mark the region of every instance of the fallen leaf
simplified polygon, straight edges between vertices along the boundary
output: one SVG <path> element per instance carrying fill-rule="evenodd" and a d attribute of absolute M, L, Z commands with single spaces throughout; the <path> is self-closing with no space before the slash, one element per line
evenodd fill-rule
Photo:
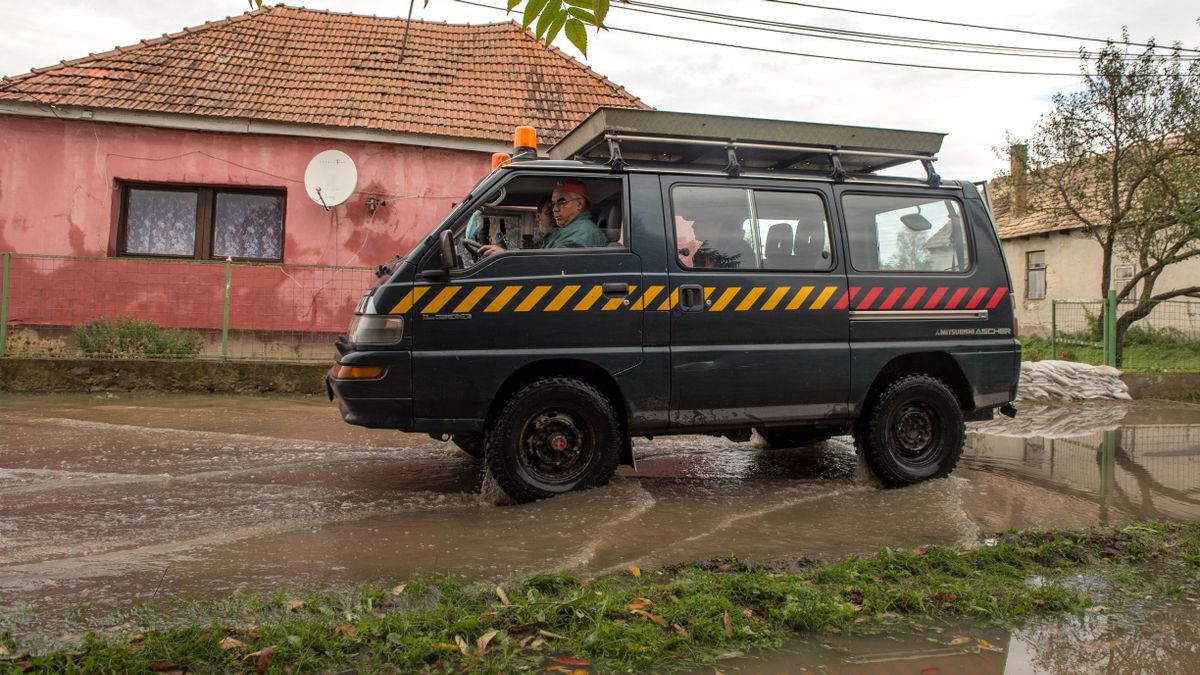
<path fill-rule="evenodd" d="M 586 669 L 576 669 L 571 671 L 568 675 L 589 675 L 590 671 Z"/>
<path fill-rule="evenodd" d="M 892 613 L 883 613 L 880 618 L 887 620 L 893 619 L 897 619 L 900 617 L 896 614 Z"/>
<path fill-rule="evenodd" d="M 457 651 L 458 649 L 457 645 L 449 643 L 443 642 L 435 643 L 434 648 L 439 651 Z"/>
<path fill-rule="evenodd" d="M 745 618 L 748 619 L 752 619 L 754 614 L 752 609 L 745 609 L 742 613 Z"/>
<path fill-rule="evenodd" d="M 982 649 L 995 652 L 1002 653 L 1004 652 L 1004 649 L 993 645 L 986 640 L 978 637 L 976 641 L 978 646 Z"/>
<path fill-rule="evenodd" d="M 407 585 L 403 583 L 398 585 L 391 589 L 390 594 L 394 596 L 402 595 Z"/>
<path fill-rule="evenodd" d="M 1043 607 L 1047 604 L 1045 600 L 1041 599 L 1034 599 L 1033 601 L 1036 606 Z"/>
<path fill-rule="evenodd" d="M 639 567 L 635 566 L 629 566 L 629 572 L 636 578 L 641 578 L 641 571 Z"/>
<path fill-rule="evenodd" d="M 590 666 L 591 664 L 590 660 L 581 658 L 569 657 L 559 657 L 554 659 L 553 659 L 556 663 L 573 666 Z"/>
<path fill-rule="evenodd" d="M 510 605 L 510 601 L 508 597 L 502 587 L 497 586 L 495 591 L 502 604 L 506 606 Z"/>
<path fill-rule="evenodd" d="M 536 635 L 531 635 L 524 638 L 519 641 L 519 646 L 522 648 L 526 647 L 529 643 L 535 639 Z"/>
<path fill-rule="evenodd" d="M 356 627 L 348 623 L 346 624 L 342 624 L 336 627 L 334 631 L 334 635 L 342 634 L 348 637 L 353 638 L 358 635 L 358 631 Z"/>
<path fill-rule="evenodd" d="M 149 670 L 156 672 L 160 672 L 179 669 L 179 664 L 169 660 L 159 660 L 151 662 L 148 666 Z"/>
<path fill-rule="evenodd" d="M 542 629 L 540 629 L 536 632 L 541 636 L 553 639 L 559 639 L 563 640 L 568 639 L 564 636 Z"/>
<path fill-rule="evenodd" d="M 483 655 L 486 651 L 490 643 L 499 633 L 497 629 L 493 629 L 488 631 L 478 638 L 476 644 L 479 654 Z"/>
<path fill-rule="evenodd" d="M 455 635 L 454 639 L 458 649 L 461 653 L 465 656 L 469 655 L 469 648 L 467 643 L 460 635 Z"/>
<path fill-rule="evenodd" d="M 226 637 L 219 642 L 218 646 L 222 651 L 244 647 L 246 646 L 244 642 L 232 637 Z"/>
<path fill-rule="evenodd" d="M 920 556 L 927 554 L 929 549 L 923 547 L 912 550 L 912 554 Z"/>
<path fill-rule="evenodd" d="M 545 642 L 540 636 L 530 643 L 529 648 L 535 650 L 540 650 L 544 646 Z"/>
<path fill-rule="evenodd" d="M 679 599 L 676 595 L 672 594 L 671 593 L 668 597 L 668 598 L 673 604 L 677 604 L 681 601 Z"/>
<path fill-rule="evenodd" d="M 302 610 L 305 606 L 304 601 L 300 600 L 291 600 L 286 604 L 286 608 L 290 611 L 295 612 Z"/>
<path fill-rule="evenodd" d="M 868 620 L 864 617 L 858 617 L 854 619 L 853 624 L 858 624 L 866 622 Z"/>
<path fill-rule="evenodd" d="M 946 643 L 949 646 L 959 646 L 971 643 L 974 641 L 968 637 L 957 637 Z"/>
<path fill-rule="evenodd" d="M 642 609 L 631 610 L 631 613 L 642 617 L 653 622 L 654 623 L 661 626 L 666 627 L 669 623 L 662 617 Z"/>
<path fill-rule="evenodd" d="M 740 658 L 745 656 L 744 652 L 738 651 L 734 651 L 719 655 L 714 658 L 717 660 L 724 660 L 736 658 Z"/>
<path fill-rule="evenodd" d="M 146 634 L 138 634 L 130 635 L 128 638 L 128 642 L 132 643 L 142 641 L 146 639 Z"/>
<path fill-rule="evenodd" d="M 727 609 L 724 612 L 723 620 L 724 628 L 726 635 L 731 637 L 733 634 L 733 629 L 731 617 Z"/>
<path fill-rule="evenodd" d="M 686 639 L 690 639 L 690 634 L 684 627 L 677 623 L 672 625 L 675 632 L 681 637 Z"/>
<path fill-rule="evenodd" d="M 270 659 L 274 653 L 275 647 L 273 646 L 269 646 L 253 654 L 253 656 L 257 656 L 256 667 L 256 671 L 257 675 L 262 675 L 266 672 Z"/>
<path fill-rule="evenodd" d="M 571 669 L 565 666 L 559 665 L 554 665 L 546 668 L 546 672 L 570 672 Z"/>
<path fill-rule="evenodd" d="M 257 627 L 251 627 L 248 632 L 251 637 L 258 638 L 262 636 L 261 630 Z"/>
<path fill-rule="evenodd" d="M 641 610 L 653 604 L 649 599 L 638 597 L 627 606 L 630 611 Z"/>

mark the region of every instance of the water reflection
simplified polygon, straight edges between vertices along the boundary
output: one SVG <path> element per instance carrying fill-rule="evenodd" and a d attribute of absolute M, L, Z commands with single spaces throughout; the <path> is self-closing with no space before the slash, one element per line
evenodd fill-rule
<path fill-rule="evenodd" d="M 1062 407 L 1023 410 L 1016 420 L 998 420 L 973 427 L 964 452 L 965 467 L 1006 476 L 1095 502 L 1099 507 L 1098 522 L 1105 525 L 1136 518 L 1196 521 L 1200 516 L 1200 424 L 1129 424 L 1125 406 Z"/>

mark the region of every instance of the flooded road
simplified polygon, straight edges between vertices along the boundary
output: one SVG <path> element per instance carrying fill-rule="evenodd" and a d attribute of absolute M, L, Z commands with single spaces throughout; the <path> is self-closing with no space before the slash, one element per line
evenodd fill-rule
<path fill-rule="evenodd" d="M 1024 407 L 1018 419 L 972 425 L 963 461 L 951 477 L 901 490 L 881 490 L 861 474 L 847 437 L 804 448 L 766 451 L 720 438 L 696 436 L 636 440 L 637 471 L 624 467 L 610 486 L 525 506 L 494 507 L 479 496 L 482 464 L 450 446 L 419 435 L 350 427 L 322 400 L 201 396 L 0 396 L 0 614 L 12 617 L 28 610 L 45 617 L 88 602 L 108 609 L 163 597 L 220 597 L 232 591 L 351 582 L 435 571 L 496 580 L 549 569 L 589 574 L 636 566 L 647 567 L 732 555 L 751 560 L 870 554 L 881 546 L 972 545 L 982 533 L 1022 527 L 1074 528 L 1151 518 L 1200 521 L 1200 407 L 1181 404 L 1109 403 L 1050 408 Z"/>

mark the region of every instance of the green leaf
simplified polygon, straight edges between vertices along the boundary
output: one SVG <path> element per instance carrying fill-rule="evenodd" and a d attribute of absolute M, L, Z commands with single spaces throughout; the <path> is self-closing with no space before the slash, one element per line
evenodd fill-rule
<path fill-rule="evenodd" d="M 511 12 L 517 5 L 519 5 L 522 0 L 508 0 L 507 5 L 507 11 Z"/>
<path fill-rule="evenodd" d="M 523 14 L 522 25 L 522 29 L 527 29 L 539 15 L 550 0 L 528 0 Z"/>
<path fill-rule="evenodd" d="M 568 18 L 567 12 L 561 12 L 550 27 L 546 39 L 546 44 L 552 44 Z"/>
<path fill-rule="evenodd" d="M 592 9 L 593 4 L 592 0 L 564 0 L 565 4 L 566 4 L 572 7 L 576 7 L 586 9 Z"/>
<path fill-rule="evenodd" d="M 543 38 L 560 13 L 562 13 L 562 0 L 549 0 L 543 9 L 540 17 L 537 22 L 536 35 L 539 39 Z"/>
<path fill-rule="evenodd" d="M 567 10 L 570 15 L 589 25 L 596 25 L 596 18 L 591 12 L 576 8 L 571 8 Z"/>
<path fill-rule="evenodd" d="M 609 0 L 594 0 L 594 6 L 593 10 L 596 18 L 596 25 L 599 27 L 603 27 L 609 8 Z"/>
<path fill-rule="evenodd" d="M 587 37 L 585 25 L 577 19 L 572 18 L 565 23 L 565 34 L 569 41 L 586 57 L 587 53 Z"/>

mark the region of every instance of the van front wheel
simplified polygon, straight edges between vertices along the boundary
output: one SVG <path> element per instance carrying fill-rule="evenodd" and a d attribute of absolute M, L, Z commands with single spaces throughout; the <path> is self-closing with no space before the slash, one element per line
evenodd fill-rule
<path fill-rule="evenodd" d="M 532 382 L 514 393 L 495 417 L 486 434 L 485 462 L 496 481 L 509 497 L 518 502 L 529 502 L 576 490 L 605 484 L 614 473 L 619 459 L 621 430 L 612 405 L 604 394 L 590 384 L 574 378 L 548 378 Z"/>
<path fill-rule="evenodd" d="M 876 399 L 867 416 L 855 430 L 856 447 L 878 478 L 888 487 L 900 487 L 951 474 L 962 453 L 964 438 L 963 416 L 955 396 L 944 382 L 934 377 L 922 374 L 909 374 L 892 381 Z"/>

